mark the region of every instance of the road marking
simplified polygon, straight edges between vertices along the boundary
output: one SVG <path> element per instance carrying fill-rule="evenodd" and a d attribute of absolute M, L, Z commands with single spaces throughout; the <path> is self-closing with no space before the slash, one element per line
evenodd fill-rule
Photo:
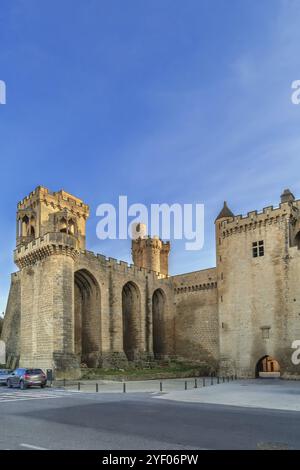
<path fill-rule="evenodd" d="M 31 392 L 31 393 L 24 391 L 12 391 L 8 392 L 0 392 L 0 404 L 3 403 L 20 401 L 33 400 L 45 400 L 49 399 L 62 398 L 71 395 L 67 392 L 60 392 L 58 391 L 54 393 L 50 392 L 46 393 L 40 392 Z"/>
<path fill-rule="evenodd" d="M 23 447 L 30 449 L 37 450 L 48 450 L 45 448 L 29 444 L 23 443 L 21 443 L 20 446 Z"/>

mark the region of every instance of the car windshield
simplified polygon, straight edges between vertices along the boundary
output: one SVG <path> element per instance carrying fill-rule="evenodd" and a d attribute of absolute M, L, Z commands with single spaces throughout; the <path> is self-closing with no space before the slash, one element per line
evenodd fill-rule
<path fill-rule="evenodd" d="M 34 375 L 37 374 L 41 374 L 42 372 L 42 370 L 40 369 L 27 369 L 26 372 L 26 374 Z"/>

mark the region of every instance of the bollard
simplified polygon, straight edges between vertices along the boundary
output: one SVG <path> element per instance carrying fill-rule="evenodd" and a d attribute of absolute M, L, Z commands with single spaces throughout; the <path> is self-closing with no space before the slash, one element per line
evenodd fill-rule
<path fill-rule="evenodd" d="M 221 383 L 220 382 L 219 375 L 217 378 L 217 384 Z"/>
<path fill-rule="evenodd" d="M 203 378 L 203 386 L 204 388 L 206 384 L 205 383 L 205 378 Z"/>
<path fill-rule="evenodd" d="M 235 380 L 237 380 L 237 374 L 235 374 Z"/>
<path fill-rule="evenodd" d="M 196 378 L 195 381 L 194 388 L 197 388 L 198 387 L 197 380 Z"/>
<path fill-rule="evenodd" d="M 64 377 L 63 381 L 63 385 L 65 388 L 66 384 L 66 379 Z"/>
<path fill-rule="evenodd" d="M 229 380 L 230 380 L 228 375 L 227 377 L 227 381 L 229 384 Z"/>
<path fill-rule="evenodd" d="M 225 377 L 223 375 L 223 383 L 225 383 Z"/>
<path fill-rule="evenodd" d="M 78 391 L 80 391 L 81 385 L 79 381 L 78 384 Z"/>
<path fill-rule="evenodd" d="M 160 392 L 164 391 L 163 390 L 163 386 L 161 381 L 160 383 Z"/>
<path fill-rule="evenodd" d="M 232 374 L 232 382 L 234 380 L 234 376 Z"/>
<path fill-rule="evenodd" d="M 213 380 L 213 376 L 211 376 L 211 385 L 215 384 L 214 383 Z"/>
<path fill-rule="evenodd" d="M 100 391 L 98 389 L 98 383 L 96 383 L 96 392 Z"/>
<path fill-rule="evenodd" d="M 185 381 L 185 390 L 187 390 L 187 381 Z"/>
<path fill-rule="evenodd" d="M 123 393 L 126 393 L 126 384 L 124 381 L 123 386 Z"/>

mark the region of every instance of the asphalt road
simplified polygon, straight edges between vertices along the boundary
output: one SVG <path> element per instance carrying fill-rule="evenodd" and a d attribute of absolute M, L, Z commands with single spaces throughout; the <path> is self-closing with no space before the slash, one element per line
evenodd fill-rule
<path fill-rule="evenodd" d="M 155 394 L 136 393 L 124 394 L 77 393 L 53 390 L 10 390 L 0 387 L 0 449 L 97 449 L 101 450 L 158 449 L 252 449 L 278 448 L 300 449 L 300 412 L 284 411 L 195 403 L 185 403 L 157 399 Z"/>

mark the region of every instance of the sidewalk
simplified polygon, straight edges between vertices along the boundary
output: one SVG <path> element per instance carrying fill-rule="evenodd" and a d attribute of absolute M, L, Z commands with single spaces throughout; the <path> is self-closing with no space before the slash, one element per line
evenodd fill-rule
<path fill-rule="evenodd" d="M 211 377 L 198 378 L 188 378 L 168 379 L 154 380 L 132 381 L 123 382 L 123 381 L 96 380 L 74 381 L 70 383 L 66 382 L 65 390 L 75 391 L 90 392 L 90 393 L 97 392 L 97 383 L 98 385 L 98 393 L 124 393 L 124 385 L 127 393 L 132 393 L 140 392 L 147 393 L 155 393 L 177 391 L 187 391 L 184 389 L 190 390 L 195 389 L 195 385 L 197 385 L 197 389 L 203 387 L 204 382 L 206 387 L 211 387 Z M 217 385 L 217 378 L 213 378 L 214 385 Z M 62 384 L 58 385 L 54 384 L 54 388 L 62 386 Z"/>
<path fill-rule="evenodd" d="M 192 403 L 202 403 L 233 406 L 283 410 L 296 411 L 300 411 L 300 381 L 287 381 L 275 379 L 258 379 L 254 380 L 240 380 L 212 387 L 194 390 L 180 391 L 172 391 L 156 398 Z"/>

